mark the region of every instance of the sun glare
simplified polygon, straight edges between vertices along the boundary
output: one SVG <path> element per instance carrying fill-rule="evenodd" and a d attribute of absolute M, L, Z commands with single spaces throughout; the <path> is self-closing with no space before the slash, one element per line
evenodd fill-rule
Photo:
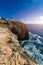
<path fill-rule="evenodd" d="M 43 24 L 43 19 L 42 20 L 38 20 L 34 23 L 39 24 Z"/>
<path fill-rule="evenodd" d="M 25 22 L 27 23 L 30 24 L 43 24 L 43 17 L 41 16 L 37 17 L 37 20 L 35 17 L 34 20 L 30 20 L 29 22 L 29 20 Z"/>
<path fill-rule="evenodd" d="M 43 24 L 43 21 L 37 21 L 31 22 L 27 21 L 23 23 L 30 24 Z"/>

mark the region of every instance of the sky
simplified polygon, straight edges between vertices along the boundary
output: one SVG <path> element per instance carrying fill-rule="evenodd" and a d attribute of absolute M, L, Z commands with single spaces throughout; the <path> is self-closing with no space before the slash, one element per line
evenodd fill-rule
<path fill-rule="evenodd" d="M 10 19 L 12 16 L 15 20 L 19 20 L 25 23 L 34 24 L 32 23 L 37 24 L 43 24 L 43 0 L 0 0 L 0 17 L 6 17 L 4 18 Z"/>

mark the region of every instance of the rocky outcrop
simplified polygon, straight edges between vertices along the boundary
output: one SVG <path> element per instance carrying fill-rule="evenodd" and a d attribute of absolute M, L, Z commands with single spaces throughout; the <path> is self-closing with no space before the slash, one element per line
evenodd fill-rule
<path fill-rule="evenodd" d="M 27 40 L 29 37 L 29 32 L 25 24 L 21 22 L 17 21 L 7 20 L 6 19 L 2 17 L 0 20 L 0 24 L 5 25 L 10 29 L 12 33 L 16 34 L 18 36 L 18 40 Z"/>
<path fill-rule="evenodd" d="M 21 22 L 17 21 L 15 23 L 14 21 L 13 27 L 9 25 L 12 32 L 17 35 L 19 40 L 27 40 L 29 37 L 29 32 L 25 24 Z"/>
<path fill-rule="evenodd" d="M 17 41 L 17 36 L 10 31 L 7 26 L 3 26 L 1 23 L 0 30 L 0 65 L 37 65 L 37 64 L 29 55 L 28 56 L 26 52 L 24 52 L 24 51 L 20 45 L 18 39 Z"/>

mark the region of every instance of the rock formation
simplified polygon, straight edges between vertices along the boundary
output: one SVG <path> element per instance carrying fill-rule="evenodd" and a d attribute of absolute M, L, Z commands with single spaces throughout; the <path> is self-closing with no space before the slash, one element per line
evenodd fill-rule
<path fill-rule="evenodd" d="M 25 24 L 21 22 L 17 21 L 14 22 L 12 21 L 13 22 L 11 26 L 11 23 L 9 21 L 9 24 L 10 30 L 15 34 L 17 35 L 19 40 L 25 40 L 29 38 L 29 33 L 27 28 Z"/>
<path fill-rule="evenodd" d="M 18 36 L 18 40 L 27 40 L 29 37 L 29 33 L 27 28 L 25 24 L 21 22 L 17 21 L 7 20 L 6 19 L 2 17 L 0 20 L 0 22 L 2 25 L 5 24 L 6 24 L 6 25 L 12 32 L 13 33 L 17 35 Z"/>
<path fill-rule="evenodd" d="M 28 55 L 27 54 L 22 48 L 20 45 L 18 39 L 17 41 L 17 36 L 10 31 L 8 27 L 8 26 L 5 25 L 7 24 L 0 23 L 0 65 L 37 65 L 36 61 L 35 61 Z M 18 23 L 18 25 L 19 25 L 19 24 Z M 23 29 L 24 29 L 24 28 L 23 27 Z"/>

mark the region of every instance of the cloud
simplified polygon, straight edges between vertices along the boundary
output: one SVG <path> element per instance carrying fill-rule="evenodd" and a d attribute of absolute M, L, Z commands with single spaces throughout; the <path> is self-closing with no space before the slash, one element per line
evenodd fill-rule
<path fill-rule="evenodd" d="M 25 23 L 26 24 L 30 23 L 26 20 L 22 18 L 21 17 L 21 22 Z"/>
<path fill-rule="evenodd" d="M 38 24 L 43 24 L 43 16 L 37 16 L 35 17 L 34 18 L 34 19 L 32 23 L 35 24 L 33 23 Z"/>
<path fill-rule="evenodd" d="M 28 16 L 27 20 L 25 17 L 25 19 L 21 18 L 21 21 L 26 24 L 43 24 L 43 16 L 38 16 L 34 17 L 30 17 L 30 19 Z"/>
<path fill-rule="evenodd" d="M 29 19 L 31 20 L 28 19 L 26 22 L 29 24 L 43 24 L 43 16 L 38 16 L 34 17 Z"/>
<path fill-rule="evenodd" d="M 39 19 L 43 19 L 43 16 L 40 16 Z"/>
<path fill-rule="evenodd" d="M 24 20 L 25 19 L 21 18 L 21 21 L 24 22 Z"/>
<path fill-rule="evenodd" d="M 37 16 L 36 15 L 35 20 L 43 20 L 43 16 Z"/>

